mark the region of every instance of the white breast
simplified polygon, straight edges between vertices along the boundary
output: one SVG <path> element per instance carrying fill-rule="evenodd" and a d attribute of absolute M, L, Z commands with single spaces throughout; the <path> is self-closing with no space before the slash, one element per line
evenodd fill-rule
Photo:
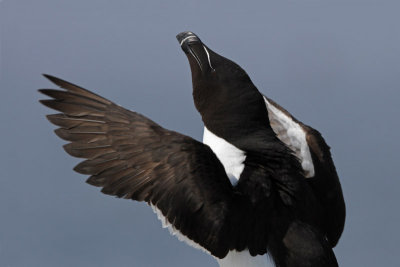
<path fill-rule="evenodd" d="M 263 255 L 260 255 L 255 257 L 251 256 L 248 250 L 245 250 L 240 252 L 234 251 L 230 251 L 225 258 L 221 259 L 217 259 L 217 263 L 218 262 L 220 267 L 270 267 L 274 266 L 270 260 L 267 254 Z"/>
<path fill-rule="evenodd" d="M 211 148 L 223 165 L 228 176 L 232 184 L 232 185 L 236 185 L 244 168 L 244 163 L 246 156 L 244 152 L 228 142 L 222 138 L 217 136 L 211 132 L 205 127 L 204 128 L 203 143 L 208 145 Z"/>
<path fill-rule="evenodd" d="M 303 169 L 307 178 L 313 177 L 315 173 L 313 164 L 309 148 L 306 139 L 306 135 L 302 127 L 290 117 L 277 108 L 273 105 L 264 97 L 267 109 L 271 127 L 276 134 L 278 138 L 290 148 L 300 160 Z"/>
<path fill-rule="evenodd" d="M 232 185 L 236 185 L 244 168 L 244 162 L 246 158 L 245 152 L 236 147 L 225 140 L 217 136 L 204 127 L 203 143 L 208 145 L 211 148 L 223 165 Z M 233 250 L 227 254 L 226 258 L 220 259 L 216 258 L 220 267 L 269 267 L 273 266 L 267 255 L 258 256 L 254 257 L 250 255 L 249 251 L 245 250 L 240 252 Z"/>

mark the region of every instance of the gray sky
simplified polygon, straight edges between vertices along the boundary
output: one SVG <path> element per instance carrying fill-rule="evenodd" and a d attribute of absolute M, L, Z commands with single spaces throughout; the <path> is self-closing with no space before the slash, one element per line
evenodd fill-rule
<path fill-rule="evenodd" d="M 187 29 L 193 31 L 213 50 L 237 62 L 246 70 L 260 91 L 277 101 L 304 122 L 321 131 L 330 146 L 344 190 L 348 213 L 344 235 L 335 250 L 340 266 L 398 266 L 400 181 L 399 169 L 400 31 L 400 3 L 396 1 L 315 1 L 245 1 L 164 1 L 2 0 L 0 4 L 0 96 L 1 138 L 0 161 L 0 267 L 44 266 L 218 266 L 211 257 L 178 241 L 163 228 L 151 210 L 144 204 L 103 195 L 99 190 L 84 183 L 86 177 L 73 172 L 72 168 L 80 161 L 65 154 L 61 146 L 64 142 L 53 134 L 54 127 L 43 116 L 53 112 L 37 103 L 41 97 L 35 89 L 54 87 L 39 74 L 48 73 L 79 84 L 124 106 L 144 114 L 167 128 L 201 139 L 202 123 L 193 105 L 189 65 L 175 38 L 176 34 Z"/>

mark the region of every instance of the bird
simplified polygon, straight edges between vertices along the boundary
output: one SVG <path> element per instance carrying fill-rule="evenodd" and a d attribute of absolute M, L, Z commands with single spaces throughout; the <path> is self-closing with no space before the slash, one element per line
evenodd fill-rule
<path fill-rule="evenodd" d="M 74 84 L 50 75 L 43 75 L 60 88 L 38 90 L 51 99 L 39 100 L 44 105 L 60 113 L 47 115 L 49 121 L 60 128 L 55 129 L 56 135 L 69 142 L 63 147 L 68 154 L 85 159 L 73 169 L 77 172 L 89 176 L 86 183 L 101 188 L 102 193 L 122 198 L 146 202 L 155 211 L 163 226 L 180 240 L 211 255 L 221 267 L 257 267 L 273 265 L 279 267 L 324 267 L 339 266 L 333 251 L 343 231 L 346 214 L 342 189 L 328 145 L 318 131 L 298 120 L 282 107 L 259 91 L 252 82 L 248 74 L 237 64 L 213 51 L 191 31 L 179 33 L 176 37 L 189 62 L 192 78 L 193 100 L 204 124 L 203 142 L 163 127 L 141 114 L 124 108 L 105 98 Z"/>

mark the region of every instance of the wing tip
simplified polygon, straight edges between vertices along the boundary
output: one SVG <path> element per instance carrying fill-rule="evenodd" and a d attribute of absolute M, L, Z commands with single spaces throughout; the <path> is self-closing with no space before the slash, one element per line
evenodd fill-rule
<path fill-rule="evenodd" d="M 62 81 L 62 80 L 52 75 L 47 74 L 43 73 L 42 72 L 42 76 L 43 76 L 52 82 L 57 85 L 59 85 L 59 82 Z"/>
<path fill-rule="evenodd" d="M 66 92 L 65 91 L 56 89 L 47 89 L 41 88 L 43 89 L 38 89 L 38 92 L 42 94 L 52 98 L 55 99 L 60 98 L 56 96 L 56 93 L 62 92 Z"/>
<path fill-rule="evenodd" d="M 53 99 L 43 99 L 39 100 L 40 103 L 45 106 L 49 108 L 54 109 L 55 100 Z"/>
<path fill-rule="evenodd" d="M 42 75 L 50 81 L 61 88 L 66 89 L 69 91 L 73 91 L 82 90 L 86 91 L 86 90 L 79 86 L 75 84 L 69 82 L 60 78 L 56 77 L 55 76 L 43 73 Z"/>
<path fill-rule="evenodd" d="M 71 92 L 90 98 L 107 105 L 111 104 L 113 103 L 109 100 L 101 96 L 82 87 L 67 81 L 48 74 L 42 74 L 43 76 L 59 87 L 66 90 L 67 91 Z M 42 93 L 46 95 L 46 89 L 39 89 L 39 92 Z"/>
<path fill-rule="evenodd" d="M 45 89 L 38 89 L 37 91 L 42 94 L 45 94 Z"/>

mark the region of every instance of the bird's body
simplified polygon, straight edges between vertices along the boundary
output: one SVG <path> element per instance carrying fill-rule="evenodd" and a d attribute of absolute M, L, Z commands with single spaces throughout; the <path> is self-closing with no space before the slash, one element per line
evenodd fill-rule
<path fill-rule="evenodd" d="M 197 36 L 190 32 L 184 32 L 177 36 L 182 48 L 188 57 L 192 73 L 194 103 L 205 125 L 203 144 L 181 134 L 167 130 L 142 115 L 125 109 L 89 91 L 54 77 L 45 76 L 65 90 L 42 89 L 41 92 L 53 98 L 42 103 L 63 113 L 48 116 L 49 120 L 60 127 L 56 132 L 60 137 L 71 142 L 64 149 L 71 155 L 88 159 L 74 167 L 77 172 L 91 175 L 87 183 L 102 187 L 103 193 L 140 201 L 146 201 L 157 214 L 163 225 L 181 240 L 214 256 L 221 266 L 239 267 L 243 266 L 254 267 L 271 266 L 271 260 L 277 267 L 297 267 L 338 266 L 332 248 L 336 244 L 343 230 L 345 211 L 340 184 L 327 146 L 319 133 L 310 127 L 303 124 L 270 99 L 262 95 L 252 83 L 247 74 L 235 63 L 217 54 L 204 45 Z"/>

